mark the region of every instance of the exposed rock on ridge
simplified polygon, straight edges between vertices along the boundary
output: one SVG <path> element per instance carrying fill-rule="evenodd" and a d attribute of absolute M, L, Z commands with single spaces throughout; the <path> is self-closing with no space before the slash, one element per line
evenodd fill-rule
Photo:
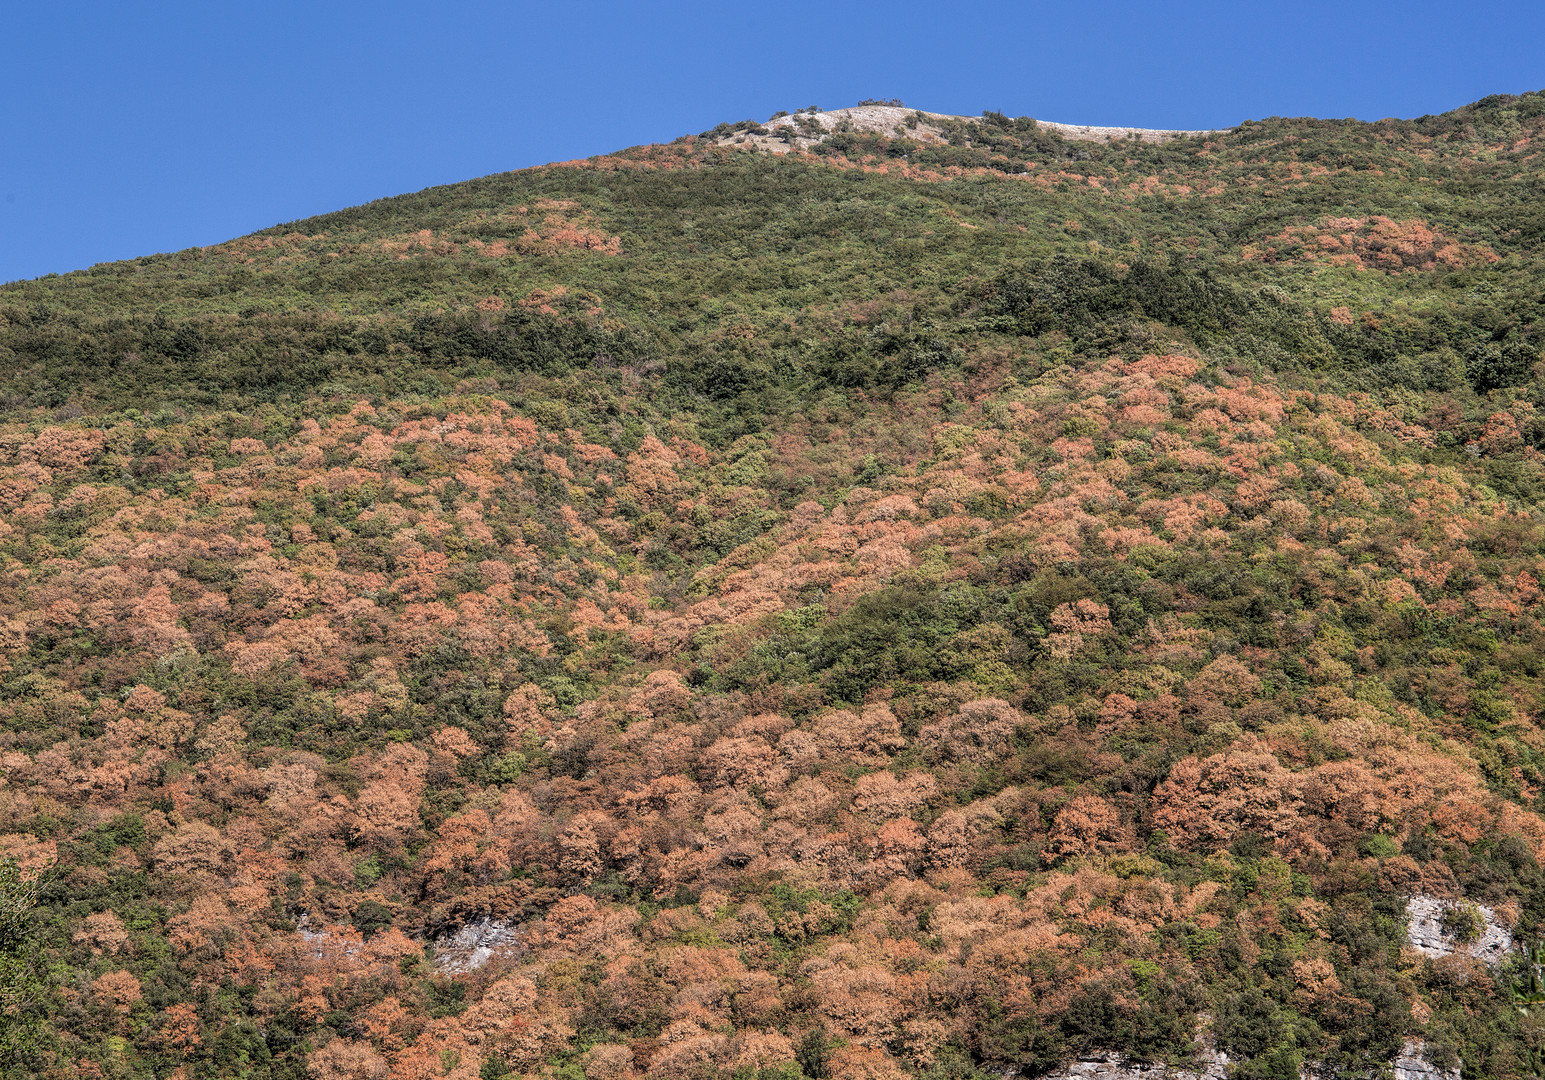
<path fill-rule="evenodd" d="M 869 105 L 776 117 L 763 125 L 769 134 L 739 132 L 717 140 L 723 145 L 753 146 L 779 153 L 795 148 L 807 148 L 831 133 L 846 130 L 909 138 L 922 143 L 944 142 L 943 128 L 939 122 L 968 122 L 978 118 L 933 113 L 897 106 Z M 1077 125 L 1037 120 L 1039 125 L 1071 140 L 1101 142 L 1130 138 L 1149 143 L 1164 142 L 1172 139 L 1210 134 L 1203 130 L 1155 129 Z M 800 133 L 787 143 L 775 133 L 783 129 L 791 129 Z"/>
<path fill-rule="evenodd" d="M 1037 121 L 1040 127 L 1054 131 L 1070 140 L 1102 142 L 1131 138 L 1147 143 L 1157 143 L 1179 138 L 1209 135 L 1214 132 L 1209 129 L 1194 130 L 1178 129 L 1148 129 L 1129 127 L 1117 127 L 1074 125 L 1048 121 Z"/>

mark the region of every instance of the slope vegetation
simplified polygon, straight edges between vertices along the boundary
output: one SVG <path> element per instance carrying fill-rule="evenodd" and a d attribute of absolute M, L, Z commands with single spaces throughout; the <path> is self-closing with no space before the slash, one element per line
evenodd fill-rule
<path fill-rule="evenodd" d="M 1492 1078 L 1534 1075 L 1542 1036 L 1529 1012 L 1534 953 L 1470 943 L 1535 939 L 1545 915 L 1545 676 L 1540 167 L 1545 97 L 1526 94 L 1411 122 L 1274 120 L 1158 142 L 1074 140 L 1029 120 L 924 117 L 933 135 L 831 130 L 767 154 L 754 125 L 390 199 L 229 242 L 0 288 L 0 848 L 38 889 L 27 934 L 0 938 L 17 998 L 4 1051 L 19 1076 L 956 1078 L 1048 1074 L 1097 1053 L 1194 1068 L 1215 1049 L 1241 1076 L 1367 1075 L 1398 1059 Z M 1423 914 L 1422 949 L 1407 937 L 1411 897 Z"/>

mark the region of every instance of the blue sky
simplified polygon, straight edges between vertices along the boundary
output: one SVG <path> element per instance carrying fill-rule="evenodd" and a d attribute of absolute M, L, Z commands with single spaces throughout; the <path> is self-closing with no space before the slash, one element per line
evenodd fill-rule
<path fill-rule="evenodd" d="M 777 2 L 436 2 L 94 2 L 13 0 L 0 14 L 0 282 L 69 270 L 104 261 L 216 242 L 259 228 L 426 186 L 654 141 L 811 104 L 833 109 L 867 97 L 899 97 L 912 107 L 971 115 L 989 109 L 1065 122 L 1163 127 L 1216 127 L 1276 114 L 1377 118 L 1443 111 L 1488 94 L 1545 89 L 1545 3 L 1531 2 L 1168 2 L 1164 0 L 1069 0 L 1063 3 Z"/>

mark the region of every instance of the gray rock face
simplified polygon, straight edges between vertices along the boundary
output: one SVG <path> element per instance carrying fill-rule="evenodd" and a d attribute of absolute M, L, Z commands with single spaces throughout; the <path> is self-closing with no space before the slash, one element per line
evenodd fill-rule
<path fill-rule="evenodd" d="M 296 933 L 301 939 L 313 947 L 312 955 L 318 958 L 322 957 L 327 945 L 334 940 L 334 935 L 325 929 L 315 928 L 308 914 L 302 913 L 297 920 Z M 345 945 L 342 950 L 343 954 L 353 956 L 358 950 L 354 945 Z"/>
<path fill-rule="evenodd" d="M 1442 919 L 1450 903 L 1431 896 L 1417 894 L 1408 900 L 1406 911 L 1408 918 L 1408 939 L 1413 947 L 1424 955 L 1435 958 L 1452 955 L 1470 956 L 1492 966 L 1502 963 L 1514 947 L 1511 932 L 1496 922 L 1492 909 L 1476 905 L 1484 920 L 1482 932 L 1474 942 L 1459 943 L 1442 931 Z"/>
<path fill-rule="evenodd" d="M 1065 1069 L 1049 1075 L 1045 1080 L 1226 1080 L 1228 1060 L 1226 1055 L 1215 1049 L 1204 1047 L 1197 1054 L 1197 1068 L 1189 1069 L 1156 1064 L 1142 1064 L 1129 1062 L 1116 1055 L 1091 1056 L 1074 1062 Z M 1439 1080 L 1439 1078 L 1413 1077 L 1407 1080 Z M 1010 1071 L 1004 1076 L 1016 1076 L 1018 1071 Z"/>
<path fill-rule="evenodd" d="M 1395 1080 L 1459 1080 L 1460 1072 L 1459 1068 L 1449 1069 L 1441 1069 L 1433 1065 L 1422 1057 L 1424 1046 L 1423 1042 L 1407 1039 L 1400 1054 L 1392 1064 Z"/>
<path fill-rule="evenodd" d="M 434 966 L 437 971 L 447 974 L 463 974 L 481 968 L 497 955 L 518 955 L 525 950 L 520 937 L 522 928 L 502 920 L 485 917 L 465 925 L 454 934 L 437 939 L 434 948 Z"/>
<path fill-rule="evenodd" d="M 1131 1063 L 1114 1054 L 1081 1058 L 1063 1070 L 1049 1075 L 1043 1080 L 1226 1080 L 1229 1058 L 1220 1051 L 1204 1046 L 1197 1055 L 1197 1066 L 1192 1069 Z M 1421 1041 L 1407 1039 L 1400 1053 L 1391 1064 L 1395 1080 L 1460 1080 L 1460 1069 L 1439 1069 L 1422 1057 L 1425 1046 Z M 1004 1073 L 1006 1078 L 1017 1076 L 1017 1069 Z"/>
<path fill-rule="evenodd" d="M 463 926 L 453 934 L 444 935 L 432 942 L 432 962 L 437 971 L 446 974 L 463 974 L 479 969 L 496 956 L 509 955 L 517 957 L 525 952 L 522 936 L 524 926 L 485 916 Z M 303 914 L 297 921 L 297 934 L 301 939 L 314 947 L 314 955 L 320 957 L 333 936 L 327 930 L 315 928 L 308 916 Z M 344 953 L 352 955 L 358 950 L 353 945 L 344 947 Z"/>
<path fill-rule="evenodd" d="M 806 148 L 833 131 L 859 131 L 912 139 L 929 145 L 944 142 L 942 124 L 957 121 L 973 121 L 979 118 L 923 112 L 905 107 L 870 105 L 773 118 L 765 122 L 766 135 L 736 132 L 717 140 L 718 144 L 760 148 L 783 154 L 793 146 Z M 1160 143 L 1174 139 L 1207 135 L 1214 132 L 1203 130 L 1150 129 L 1080 125 L 1040 120 L 1038 126 L 1059 133 L 1064 139 L 1104 143 L 1132 139 L 1145 143 Z M 773 134 L 785 130 L 792 138 L 792 143 L 786 143 Z"/>

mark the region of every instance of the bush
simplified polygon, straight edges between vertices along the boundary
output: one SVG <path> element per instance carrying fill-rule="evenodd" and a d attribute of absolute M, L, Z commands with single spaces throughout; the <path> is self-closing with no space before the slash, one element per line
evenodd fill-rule
<path fill-rule="evenodd" d="M 1446 907 L 1440 920 L 1443 933 L 1457 942 L 1464 944 L 1471 943 L 1479 939 L 1485 928 L 1485 918 L 1477 906 L 1467 901 Z"/>

